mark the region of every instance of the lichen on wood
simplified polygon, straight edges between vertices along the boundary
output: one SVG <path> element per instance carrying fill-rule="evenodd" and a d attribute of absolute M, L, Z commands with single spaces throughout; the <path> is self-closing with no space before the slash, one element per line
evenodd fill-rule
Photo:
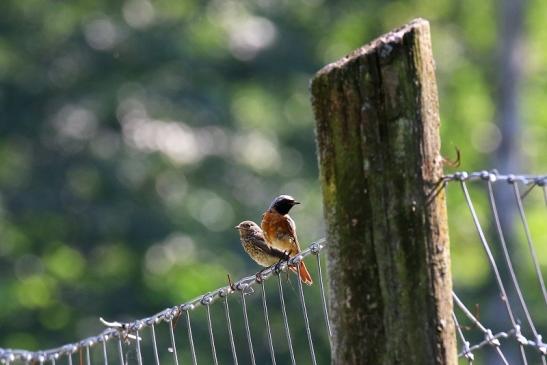
<path fill-rule="evenodd" d="M 443 174 L 440 152 L 438 101 L 428 22 L 418 19 L 377 39 L 318 72 L 311 83 L 312 101 L 316 122 L 316 135 L 328 241 L 328 269 L 330 285 L 330 311 L 333 328 L 333 364 L 457 364 L 453 321 L 452 320 L 451 280 L 445 198 L 442 191 L 428 202 L 428 198 Z"/>

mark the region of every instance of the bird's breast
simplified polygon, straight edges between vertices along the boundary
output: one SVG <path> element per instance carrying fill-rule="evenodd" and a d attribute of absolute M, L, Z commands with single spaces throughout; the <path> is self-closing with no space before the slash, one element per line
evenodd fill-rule
<path fill-rule="evenodd" d="M 278 249 L 292 254 L 295 249 L 295 244 L 290 232 L 290 227 L 286 217 L 278 213 L 266 212 L 261 223 L 261 227 L 265 237 L 269 244 Z"/>

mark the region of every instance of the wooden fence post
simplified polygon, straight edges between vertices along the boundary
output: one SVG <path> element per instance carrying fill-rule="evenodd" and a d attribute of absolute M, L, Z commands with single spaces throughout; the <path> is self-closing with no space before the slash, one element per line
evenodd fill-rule
<path fill-rule="evenodd" d="M 442 175 L 442 159 L 440 152 L 438 100 L 428 21 L 418 19 L 385 35 L 338 61 L 325 67 L 316 74 L 311 83 L 313 109 L 315 114 L 318 152 L 328 240 L 328 267 L 330 290 L 330 314 L 333 327 L 333 364 L 418 364 L 457 365 L 455 330 L 452 318 L 452 291 L 447 221 L 444 191 L 435 196 L 432 192 Z"/>

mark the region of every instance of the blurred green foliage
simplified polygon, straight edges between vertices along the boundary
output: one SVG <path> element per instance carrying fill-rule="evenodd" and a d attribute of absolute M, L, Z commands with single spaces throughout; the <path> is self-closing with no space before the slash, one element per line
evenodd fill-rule
<path fill-rule="evenodd" d="M 226 273 L 238 278 L 258 269 L 243 253 L 233 226 L 244 219 L 258 220 L 273 196 L 282 193 L 292 194 L 305 204 L 293 210 L 302 244 L 324 236 L 308 82 L 316 70 L 377 36 L 417 16 L 430 19 L 441 104 L 443 151 L 448 157 L 457 145 L 463 152 L 463 168 L 469 170 L 492 168 L 488 158 L 499 145 L 500 134 L 494 122 L 494 74 L 497 36 L 497 7 L 495 1 L 331 1 L 321 0 L 275 1 L 187 0 L 69 1 L 3 0 L 0 9 L 0 347 L 47 348 L 88 336 L 99 330 L 98 316 L 122 321 L 141 317 L 226 284 Z M 535 0 L 528 3 L 524 44 L 520 58 L 524 72 L 522 103 L 524 124 L 521 144 L 526 163 L 521 172 L 546 170 L 547 112 L 543 107 L 547 82 L 547 33 L 544 23 L 547 3 Z M 491 277 L 487 262 L 476 240 L 458 190 L 448 189 L 455 285 L 464 292 L 478 294 Z M 539 193 L 529 197 L 531 225 L 545 272 L 547 254 L 544 211 Z M 489 220 L 484 198 L 479 190 L 473 192 L 483 221 Z M 528 293 L 536 293 L 531 269 L 525 266 Z M 306 351 L 303 328 L 296 328 L 300 353 Z M 205 326 L 205 317 L 193 319 L 199 328 Z M 259 307 L 250 310 L 253 318 L 261 318 Z M 259 359 L 268 359 L 264 342 Z M 326 348 L 326 338 L 321 337 L 318 345 Z M 280 318 L 273 327 L 280 331 Z"/>

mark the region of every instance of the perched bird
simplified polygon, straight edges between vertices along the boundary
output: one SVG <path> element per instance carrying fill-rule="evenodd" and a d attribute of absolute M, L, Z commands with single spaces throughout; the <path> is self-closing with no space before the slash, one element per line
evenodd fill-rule
<path fill-rule="evenodd" d="M 257 224 L 251 221 L 243 221 L 234 227 L 239 230 L 240 238 L 243 247 L 245 251 L 255 262 L 264 267 L 269 267 L 280 262 L 282 259 L 289 259 L 286 253 L 275 248 L 266 243 L 262 230 Z"/>
<path fill-rule="evenodd" d="M 286 195 L 280 195 L 274 199 L 262 217 L 261 226 L 266 241 L 272 246 L 277 249 L 287 253 L 290 258 L 300 253 L 300 249 L 297 237 L 295 223 L 288 213 L 293 206 L 299 204 L 293 197 Z M 311 276 L 303 262 L 301 262 L 298 274 L 302 282 L 309 285 L 313 283 Z"/>

